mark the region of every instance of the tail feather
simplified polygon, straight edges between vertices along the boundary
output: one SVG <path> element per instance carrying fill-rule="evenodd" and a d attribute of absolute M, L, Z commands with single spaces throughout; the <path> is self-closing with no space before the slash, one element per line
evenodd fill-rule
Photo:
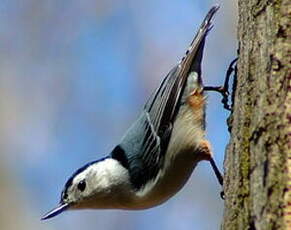
<path fill-rule="evenodd" d="M 205 38 L 210 29 L 212 28 L 211 23 L 212 18 L 219 8 L 218 6 L 214 6 L 209 11 L 202 23 L 188 50 L 187 49 L 186 55 L 168 74 L 160 86 L 150 98 L 143 109 L 149 114 L 149 118 L 153 126 L 153 130 L 161 137 L 165 136 L 168 138 L 161 138 L 161 145 L 165 142 L 163 149 L 166 149 L 168 141 L 170 135 L 163 135 L 169 131 L 169 127 L 171 127 L 180 108 L 180 102 L 183 96 L 184 91 L 186 87 L 190 72 L 196 72 L 196 74 L 191 77 L 197 82 L 196 86 L 199 87 L 202 81 L 200 76 L 201 70 L 201 60 L 202 60 Z M 195 76 L 197 76 L 197 80 L 195 80 Z"/>
<path fill-rule="evenodd" d="M 185 73 L 187 76 L 187 74 L 194 71 L 198 73 L 199 80 L 201 84 L 201 62 L 202 60 L 204 47 L 205 39 L 208 33 L 212 28 L 213 27 L 211 21 L 214 15 L 218 10 L 220 5 L 216 5 L 211 8 L 206 16 L 203 21 L 196 35 L 192 41 L 190 46 L 186 52 L 186 56 L 182 58 L 181 63 L 180 61 L 181 70 L 181 74 L 183 77 Z"/>

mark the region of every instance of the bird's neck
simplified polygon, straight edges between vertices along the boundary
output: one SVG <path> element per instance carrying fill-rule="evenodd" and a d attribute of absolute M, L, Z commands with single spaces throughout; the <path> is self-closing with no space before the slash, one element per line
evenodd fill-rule
<path fill-rule="evenodd" d="M 118 160 L 112 158 L 108 158 L 101 162 L 100 162 L 94 166 L 92 170 L 93 170 L 95 175 L 92 183 L 96 185 L 96 188 L 105 189 L 112 189 L 112 187 L 128 184 L 130 181 L 129 174 L 126 168 L 124 168 Z"/>

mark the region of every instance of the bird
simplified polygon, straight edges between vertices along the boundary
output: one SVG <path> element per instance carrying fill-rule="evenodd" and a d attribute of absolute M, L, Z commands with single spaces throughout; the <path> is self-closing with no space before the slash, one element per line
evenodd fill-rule
<path fill-rule="evenodd" d="M 222 177 L 214 161 L 210 143 L 205 136 L 205 118 L 206 98 L 202 80 L 201 64 L 206 37 L 212 27 L 212 18 L 220 7 L 216 5 L 209 10 L 184 56 L 170 71 L 163 80 L 160 85 L 150 97 L 145 104 L 137 119 L 130 127 L 120 141 L 106 157 L 89 163 L 77 170 L 67 181 L 62 191 L 59 205 L 40 219 L 45 220 L 51 218 L 67 210 L 92 209 L 111 209 L 138 210 L 152 208 L 165 202 L 173 196 L 185 185 L 196 166 L 202 159 L 210 162 L 220 183 L 222 184 Z"/>

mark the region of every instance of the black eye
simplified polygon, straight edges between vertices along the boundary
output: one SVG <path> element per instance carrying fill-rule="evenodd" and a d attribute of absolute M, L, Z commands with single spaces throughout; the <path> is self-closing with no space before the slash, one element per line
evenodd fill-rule
<path fill-rule="evenodd" d="M 67 193 L 63 193 L 62 198 L 63 200 L 64 198 L 64 200 L 68 198 L 68 194 Z"/>
<path fill-rule="evenodd" d="M 78 190 L 80 190 L 82 192 L 85 190 L 86 186 L 86 182 L 87 181 L 83 180 L 79 182 L 77 186 Z"/>

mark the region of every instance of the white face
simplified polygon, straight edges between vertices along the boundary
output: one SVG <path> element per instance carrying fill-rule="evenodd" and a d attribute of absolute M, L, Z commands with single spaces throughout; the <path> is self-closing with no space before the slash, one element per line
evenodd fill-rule
<path fill-rule="evenodd" d="M 89 191 L 88 183 L 90 180 L 90 175 L 87 171 L 89 170 L 87 168 L 86 170 L 73 178 L 72 184 L 68 187 L 66 189 L 63 193 L 62 196 L 62 200 L 64 203 L 68 203 L 72 204 L 80 202 L 88 197 L 91 191 Z"/>
<path fill-rule="evenodd" d="M 89 166 L 82 171 L 78 173 L 71 179 L 67 182 L 66 187 L 62 195 L 62 202 L 70 204 L 70 209 L 93 208 L 106 208 L 104 202 L 109 202 L 110 204 L 110 199 L 115 199 L 115 194 L 117 190 L 121 190 L 128 186 L 129 181 L 129 177 L 126 169 L 121 166 L 117 161 L 110 158 L 97 162 Z"/>
<path fill-rule="evenodd" d="M 90 163 L 79 169 L 67 182 L 63 191 L 59 206 L 46 214 L 41 220 L 45 220 L 53 217 L 68 209 L 104 209 L 125 208 L 131 200 L 133 195 L 133 191 L 130 183 L 128 171 L 116 160 L 109 158 L 105 158 L 98 161 Z"/>

